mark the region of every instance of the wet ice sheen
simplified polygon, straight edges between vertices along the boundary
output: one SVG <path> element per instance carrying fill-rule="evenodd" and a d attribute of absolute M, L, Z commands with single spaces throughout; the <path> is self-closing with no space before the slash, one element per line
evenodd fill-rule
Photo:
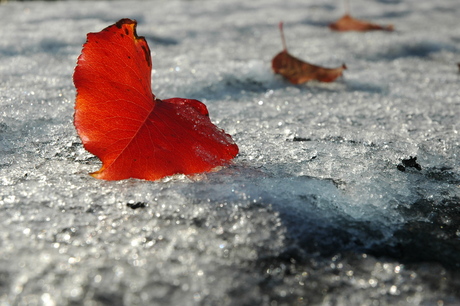
<path fill-rule="evenodd" d="M 9 3 L 0 5 L 1 28 L 0 33 L 0 303 L 8 305 L 61 305 L 70 304 L 103 305 L 231 305 L 243 304 L 288 305 L 388 305 L 450 305 L 459 303 L 459 192 L 459 77 L 456 62 L 460 61 L 459 6 L 452 1 L 397 2 L 352 2 L 352 15 L 383 24 L 394 24 L 397 32 L 332 33 L 325 26 L 343 13 L 340 2 L 272 1 L 189 2 L 177 1 L 150 3 L 97 2 Z M 72 124 L 75 91 L 70 78 L 87 32 L 98 31 L 125 16 L 139 20 L 138 33 L 146 37 L 152 50 L 153 64 L 152 86 L 157 98 L 181 97 L 198 99 L 207 104 L 212 121 L 232 135 L 241 150 L 233 166 L 190 178 L 180 174 L 157 182 L 130 180 L 115 182 L 98 181 L 87 174 L 100 168 L 100 162 L 84 150 Z M 349 68 L 343 78 L 332 84 L 311 83 L 295 87 L 270 72 L 270 59 L 282 49 L 277 28 L 278 21 L 284 20 L 289 50 L 295 56 L 317 64 L 331 67 L 346 63 Z M 409 166 L 403 173 L 396 168 L 411 156 L 416 156 L 421 170 Z"/>

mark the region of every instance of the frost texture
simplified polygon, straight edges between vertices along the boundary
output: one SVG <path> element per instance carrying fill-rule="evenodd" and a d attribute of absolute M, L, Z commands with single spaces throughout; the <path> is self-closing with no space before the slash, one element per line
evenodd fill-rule
<path fill-rule="evenodd" d="M 460 111 L 458 63 L 460 59 L 459 5 L 454 1 L 419 1 L 415 4 L 401 1 L 353 1 L 352 16 L 381 24 L 395 24 L 396 32 L 332 33 L 326 26 L 344 13 L 339 2 L 271 1 L 196 2 L 189 1 L 143 2 L 9 2 L 0 6 L 0 219 L 0 304 L 13 305 L 242 305 L 345 305 L 394 304 L 450 305 L 459 303 L 460 231 L 459 115 Z M 153 52 L 153 89 L 157 97 L 183 97 L 201 100 L 207 105 L 213 121 L 234 137 L 241 151 L 232 167 L 190 178 L 178 176 L 157 182 L 133 180 L 105 183 L 86 174 L 99 168 L 100 162 L 83 149 L 72 124 L 75 91 L 70 79 L 86 33 L 99 31 L 124 16 L 139 20 L 138 33 L 146 37 Z M 289 50 L 294 56 L 328 67 L 346 63 L 349 68 L 337 83 L 293 86 L 271 72 L 270 61 L 282 48 L 277 27 L 279 20 L 284 20 Z M 414 155 L 422 170 L 407 166 L 404 172 L 397 167 Z"/>

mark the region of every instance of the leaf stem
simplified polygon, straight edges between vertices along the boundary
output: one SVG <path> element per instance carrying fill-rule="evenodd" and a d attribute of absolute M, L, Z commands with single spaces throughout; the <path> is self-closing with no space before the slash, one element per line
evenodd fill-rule
<path fill-rule="evenodd" d="M 279 22 L 279 28 L 281 36 L 282 43 L 283 47 L 283 50 L 287 52 L 286 40 L 285 39 L 283 27 L 283 22 L 281 22 L 283 21 Z"/>

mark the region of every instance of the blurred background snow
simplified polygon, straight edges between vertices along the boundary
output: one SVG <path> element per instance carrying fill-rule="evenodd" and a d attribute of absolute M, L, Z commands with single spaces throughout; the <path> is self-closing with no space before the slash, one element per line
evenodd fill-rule
<path fill-rule="evenodd" d="M 237 1 L 9 2 L 0 4 L 0 251 L 0 305 L 459 305 L 460 301 L 460 220 L 459 117 L 460 7 L 458 0 L 424 1 L 407 0 L 349 1 L 353 17 L 395 26 L 396 32 L 334 33 L 326 27 L 345 13 L 342 0 Z M 207 105 L 213 122 L 232 135 L 241 150 L 233 165 L 220 171 L 189 177 L 179 175 L 156 182 L 133 180 L 110 182 L 96 180 L 87 174 L 100 168 L 100 162 L 84 150 L 72 124 L 75 91 L 72 81 L 73 70 L 87 32 L 97 32 L 124 17 L 138 20 L 138 35 L 145 36 L 153 53 L 152 89 L 158 98 L 182 97 L 199 99 Z M 311 83 L 293 86 L 271 72 L 271 60 L 282 48 L 277 25 L 283 19 L 289 53 L 312 63 L 332 67 L 346 63 L 345 76 L 332 84 Z M 396 167 L 415 155 L 421 171 L 409 166 L 403 173 Z"/>

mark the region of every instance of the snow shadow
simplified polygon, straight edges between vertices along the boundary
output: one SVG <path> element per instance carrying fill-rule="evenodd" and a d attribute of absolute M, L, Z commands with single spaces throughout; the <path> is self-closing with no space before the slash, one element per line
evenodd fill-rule
<path fill-rule="evenodd" d="M 406 42 L 394 45 L 378 52 L 376 54 L 362 55 L 370 60 L 393 60 L 401 58 L 413 57 L 418 58 L 426 58 L 430 56 L 435 53 L 443 51 L 454 52 L 458 52 L 458 48 L 454 45 L 435 41 L 427 41 L 410 42 Z"/>
<path fill-rule="evenodd" d="M 194 90 L 185 90 L 181 94 L 192 97 L 196 97 L 200 99 L 220 100 L 230 98 L 235 100 L 246 99 L 250 99 L 253 95 L 257 96 L 271 90 L 275 91 L 291 87 L 296 88 L 304 92 L 315 93 L 329 92 L 330 93 L 345 91 L 352 92 L 356 91 L 377 94 L 386 94 L 388 90 L 387 86 L 380 84 L 374 84 L 370 82 L 359 81 L 354 79 L 349 79 L 345 76 L 341 77 L 333 83 L 324 83 L 316 81 L 312 81 L 302 84 L 294 85 L 280 76 L 268 71 L 264 77 L 252 76 L 242 77 L 228 73 L 223 75 L 220 79 L 204 85 L 199 83 L 197 86 L 189 87 Z"/>
<path fill-rule="evenodd" d="M 0 56 L 5 57 L 16 57 L 21 55 L 30 56 L 35 56 L 40 53 L 50 54 L 55 55 L 71 55 L 76 54 L 76 50 L 78 50 L 81 46 L 80 42 L 70 43 L 67 41 L 49 37 L 50 38 L 45 37 L 34 43 L 30 43 L 26 42 L 13 48 L 0 48 Z"/>
<path fill-rule="evenodd" d="M 150 46 L 160 45 L 165 46 L 169 46 L 176 45 L 179 43 L 178 40 L 177 40 L 173 38 L 160 36 L 154 35 L 142 35 L 148 42 Z"/>
<path fill-rule="evenodd" d="M 446 198 L 440 204 L 428 199 L 421 199 L 411 204 L 409 208 L 400 207 L 400 211 L 408 220 L 401 228 L 395 231 L 393 236 L 384 243 L 375 245 L 372 249 L 368 250 L 369 253 L 376 256 L 383 256 L 395 259 L 406 264 L 426 262 L 436 262 L 451 270 L 460 271 L 460 260 L 458 256 L 460 249 L 460 242 L 458 238 L 460 226 L 460 197 Z"/>
<path fill-rule="evenodd" d="M 270 260 L 283 260 L 290 257 L 298 262 L 305 262 L 313 258 L 321 258 L 325 260 L 336 254 L 367 253 L 379 258 L 384 258 L 405 263 L 436 262 L 450 269 L 460 270 L 460 260 L 457 255 L 460 250 L 460 242 L 457 235 L 460 230 L 460 199 L 446 197 L 440 204 L 422 197 L 404 206 L 400 205 L 392 209 L 402 217 L 403 222 L 385 219 L 389 216 L 365 216 L 358 218 L 349 213 L 352 209 L 360 210 L 360 207 L 352 208 L 352 204 L 343 191 L 345 182 L 306 176 L 294 176 L 280 172 L 281 165 L 273 165 L 260 169 L 238 165 L 207 175 L 206 182 L 195 182 L 193 190 L 186 190 L 186 196 L 196 202 L 205 200 L 212 205 L 218 205 L 222 216 L 228 218 L 236 206 L 252 213 L 263 207 L 265 213 L 264 218 L 270 218 L 275 223 L 277 218 L 284 231 L 277 229 L 284 237 L 282 246 L 272 256 Z M 427 180 L 439 180 L 444 183 L 460 184 L 460 180 L 448 170 L 427 169 L 423 176 Z M 256 230 L 270 232 L 274 229 L 261 226 Z M 253 239 L 262 239 L 263 234 L 254 233 Z M 229 209 L 226 213 L 222 213 L 222 209 Z M 257 223 L 262 221 L 252 220 Z"/>
<path fill-rule="evenodd" d="M 281 253 L 297 251 L 293 255 L 299 260 L 314 256 L 327 257 L 340 252 L 352 251 L 361 252 L 370 249 L 375 242 L 384 240 L 387 230 L 379 222 L 361 221 L 353 218 L 345 213 L 340 202 L 344 200 L 338 187 L 339 183 L 329 179 L 321 179 L 305 176 L 279 175 L 271 175 L 260 169 L 235 166 L 206 176 L 212 184 L 197 182 L 193 191 L 187 190 L 187 197 L 199 202 L 204 199 L 208 202 L 217 205 L 223 203 L 232 211 L 235 206 L 252 211 L 262 207 L 271 211 L 271 217 L 279 219 L 280 223 L 285 230 L 285 245 Z M 257 228 L 262 238 L 264 231 L 272 231 L 268 228 Z"/>

